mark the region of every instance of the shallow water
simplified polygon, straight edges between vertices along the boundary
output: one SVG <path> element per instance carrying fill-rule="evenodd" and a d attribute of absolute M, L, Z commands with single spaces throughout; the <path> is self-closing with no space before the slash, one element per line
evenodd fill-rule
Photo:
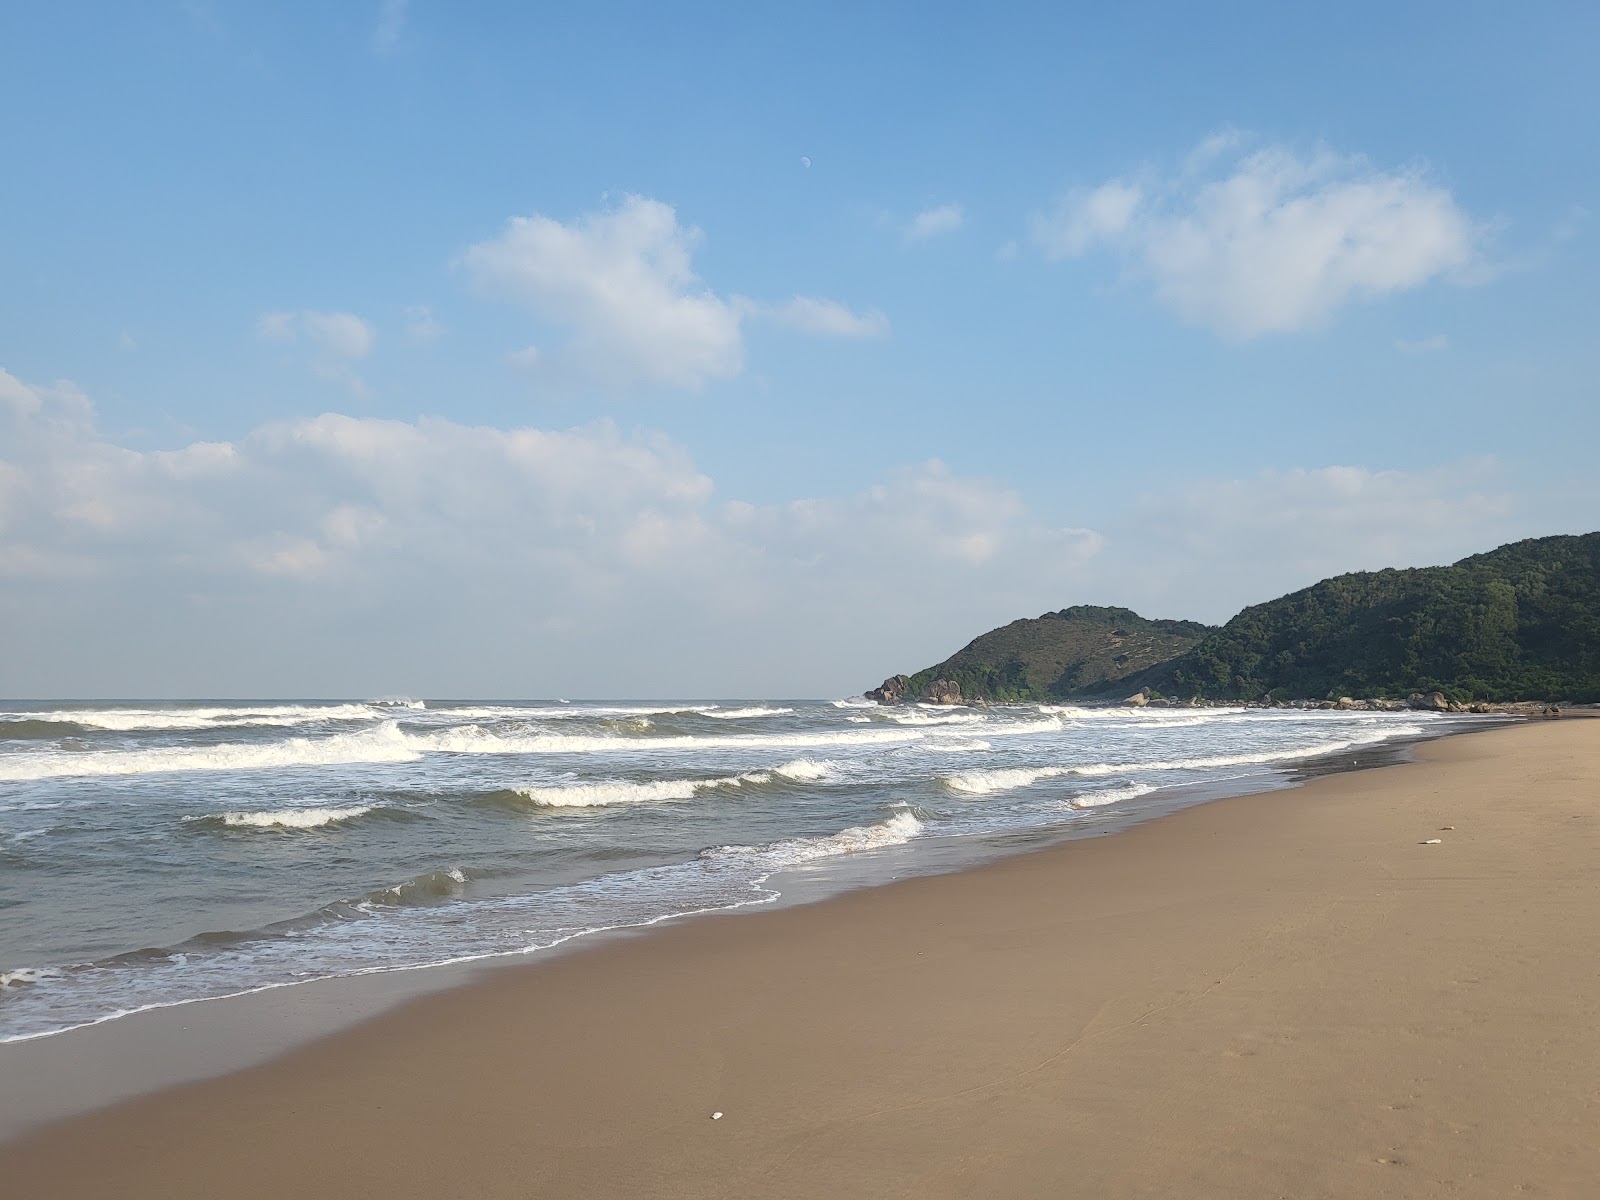
<path fill-rule="evenodd" d="M 1141 710 L 1022 706 L 988 709 L 879 708 L 861 701 L 467 704 L 407 702 L 233 702 L 10 705 L 0 710 L 0 1041 L 38 1036 L 140 1009 L 336 976 L 528 952 L 598 930 L 642 926 L 678 915 L 773 902 L 776 874 L 830 864 L 851 879 L 886 852 L 912 871 L 980 847 L 992 852 L 1086 829 L 1160 789 L 1251 791 L 1282 783 L 1298 763 L 1442 732 L 1461 719 L 1425 714 L 1223 709 Z"/>

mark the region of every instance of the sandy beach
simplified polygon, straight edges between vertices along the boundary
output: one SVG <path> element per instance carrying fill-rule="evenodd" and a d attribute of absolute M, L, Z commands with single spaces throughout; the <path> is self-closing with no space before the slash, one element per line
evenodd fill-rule
<path fill-rule="evenodd" d="M 0 1146 L 0 1174 L 10 1195 L 42 1197 L 888 1197 L 1170 1196 L 1174 1197 L 1589 1196 L 1600 1166 L 1600 720 L 1562 719 L 1468 734 L 1421 746 L 1417 762 L 1316 780 L 1301 788 L 1206 803 L 1112 836 L 1067 843 L 958 874 L 914 879 L 780 911 L 698 919 L 548 961 L 490 972 L 471 985 L 427 996 L 266 1063 L 66 1120 Z"/>

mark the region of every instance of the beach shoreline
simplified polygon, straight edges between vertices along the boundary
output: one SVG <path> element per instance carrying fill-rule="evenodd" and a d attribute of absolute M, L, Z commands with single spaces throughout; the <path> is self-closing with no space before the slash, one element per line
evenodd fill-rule
<path fill-rule="evenodd" d="M 1491 1195 L 1522 1186 L 1553 1196 L 1600 1172 L 1593 1078 L 1600 1077 L 1597 892 L 1585 872 L 1600 851 L 1600 724 L 1567 720 L 1506 726 L 1421 743 L 1411 763 L 1314 779 L 1300 787 L 1205 802 L 1103 837 L 1069 840 L 951 874 L 926 875 L 772 911 L 705 916 L 549 959 L 492 968 L 260 1064 L 49 1125 L 0 1146 L 0 1173 L 33 1194 L 93 1195 L 112 1180 L 122 1196 L 333 1194 L 646 1195 L 1027 1195 L 1032 1194 Z M 88 1162 L 68 1151 L 87 1144 L 105 1151 Z"/>
<path fill-rule="evenodd" d="M 180 1085 L 215 1078 L 258 1065 L 353 1027 L 422 996 L 469 985 L 496 971 L 523 969 L 712 915 L 751 915 L 825 901 L 850 892 L 919 877 L 966 872 L 1019 854 L 1035 853 L 1068 841 L 1110 836 L 1195 805 L 1302 786 L 1315 778 L 1412 761 L 1416 746 L 1463 731 L 1455 726 L 1306 759 L 1272 774 L 1169 786 L 1107 807 L 1089 809 L 1054 827 L 916 838 L 912 843 L 829 858 L 779 870 L 768 882 L 772 897 L 746 905 L 585 932 L 560 943 L 519 952 L 318 978 L 227 995 L 162 1004 L 51 1033 L 0 1044 L 0 1075 L 33 1079 L 27 1090 L 0 1091 L 0 1145 L 36 1128 Z M 1506 723 L 1492 719 L 1471 733 Z"/>

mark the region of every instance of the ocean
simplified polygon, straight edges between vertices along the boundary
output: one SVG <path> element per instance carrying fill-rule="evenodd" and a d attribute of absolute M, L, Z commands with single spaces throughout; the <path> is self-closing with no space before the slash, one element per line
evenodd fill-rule
<path fill-rule="evenodd" d="M 349 975 L 534 953 L 598 931 L 644 927 L 676 916 L 769 904 L 808 879 L 857 884 L 1013 851 L 1054 838 L 1099 832 L 1187 798 L 1281 786 L 1308 763 L 1335 757 L 1344 766 L 1381 746 L 1440 733 L 1474 718 L 1436 714 L 1235 709 L 1125 709 L 1027 705 L 983 709 L 879 706 L 854 700 L 608 703 L 312 702 L 103 702 L 0 705 L 0 1042 L 34 1038 L 141 1010 Z"/>

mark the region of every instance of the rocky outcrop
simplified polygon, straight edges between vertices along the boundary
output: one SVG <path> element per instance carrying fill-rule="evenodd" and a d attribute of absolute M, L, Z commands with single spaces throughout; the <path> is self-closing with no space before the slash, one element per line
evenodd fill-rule
<path fill-rule="evenodd" d="M 949 680 L 938 679 L 926 684 L 918 698 L 920 702 L 941 705 L 960 705 L 963 701 L 959 684 Z"/>
<path fill-rule="evenodd" d="M 908 677 L 902 674 L 889 677 L 877 688 L 864 692 L 864 698 L 875 701 L 881 705 L 896 705 L 904 702 L 910 685 Z"/>
<path fill-rule="evenodd" d="M 1148 689 L 1141 689 L 1140 691 L 1126 698 L 1122 703 L 1124 706 L 1141 708 L 1146 706 L 1150 703 L 1150 699 Z"/>
<path fill-rule="evenodd" d="M 1425 695 L 1420 693 L 1413 693 L 1408 696 L 1407 707 L 1413 710 L 1444 712 L 1452 711 L 1452 704 L 1440 691 L 1432 691 Z M 1454 710 L 1459 711 L 1459 705 Z"/>

